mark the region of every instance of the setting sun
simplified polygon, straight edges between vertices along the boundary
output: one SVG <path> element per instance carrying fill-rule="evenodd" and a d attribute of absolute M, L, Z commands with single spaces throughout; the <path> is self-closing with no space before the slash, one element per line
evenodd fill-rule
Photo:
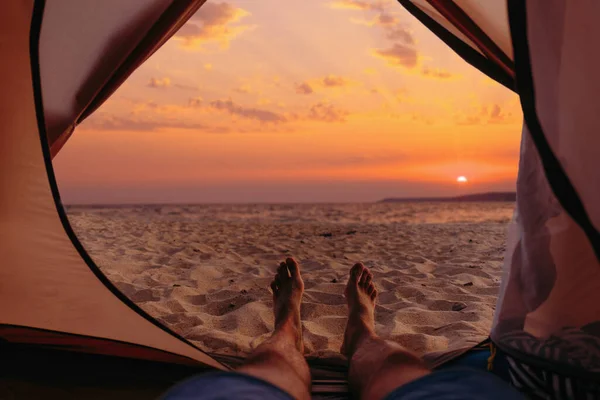
<path fill-rule="evenodd" d="M 460 183 L 466 183 L 468 181 L 466 177 L 464 176 L 460 176 L 457 178 L 457 182 Z"/>

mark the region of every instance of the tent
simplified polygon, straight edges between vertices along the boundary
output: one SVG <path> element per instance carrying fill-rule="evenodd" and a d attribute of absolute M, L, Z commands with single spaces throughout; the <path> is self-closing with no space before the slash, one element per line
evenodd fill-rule
<path fill-rule="evenodd" d="M 52 167 L 52 157 L 58 153 L 77 125 L 90 115 L 203 4 L 204 0 L 75 1 L 11 0 L 0 3 L 0 133 L 0 349 L 3 358 L 0 398 L 126 398 L 152 398 L 178 380 L 205 369 L 228 369 L 240 360 L 206 354 L 144 312 L 118 290 L 95 265 L 75 235 L 63 210 Z M 520 95 L 524 116 L 515 216 L 510 224 L 503 278 L 491 338 L 496 348 L 508 355 L 514 385 L 539 398 L 598 398 L 600 391 L 600 182 L 598 159 L 600 113 L 594 98 L 600 91 L 600 54 L 589 46 L 600 34 L 600 3 L 591 1 L 503 0 L 398 0 L 412 14 L 471 65 Z M 344 366 L 311 359 L 315 393 L 333 394 L 345 391 Z M 434 366 L 458 352 L 429 358 Z"/>
<path fill-rule="evenodd" d="M 495 80 L 519 94 L 524 116 L 517 188 L 517 207 L 509 230 L 502 283 L 490 339 L 508 356 L 512 383 L 534 397 L 545 398 L 595 398 L 599 397 L 600 359 L 600 211 L 600 179 L 594 159 L 600 138 L 596 132 L 600 122 L 594 95 L 600 86 L 596 73 L 600 64 L 600 56 L 585 51 L 585 43 L 600 34 L 600 30 L 591 17 L 600 13 L 600 4 L 593 2 L 520 0 L 498 1 L 400 1 L 404 7 L 468 62 Z"/>

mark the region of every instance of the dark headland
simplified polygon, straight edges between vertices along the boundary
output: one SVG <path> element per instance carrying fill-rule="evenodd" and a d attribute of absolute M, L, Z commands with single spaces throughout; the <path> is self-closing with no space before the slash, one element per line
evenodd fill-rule
<path fill-rule="evenodd" d="M 489 192 L 487 193 L 482 193 L 465 195 L 453 197 L 429 197 L 397 198 L 386 198 L 378 202 L 381 203 L 406 202 L 516 202 L 516 192 Z"/>

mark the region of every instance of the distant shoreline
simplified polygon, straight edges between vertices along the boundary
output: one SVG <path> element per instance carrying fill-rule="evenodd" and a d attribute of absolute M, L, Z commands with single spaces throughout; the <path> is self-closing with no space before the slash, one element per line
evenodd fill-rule
<path fill-rule="evenodd" d="M 516 192 L 488 192 L 484 193 L 473 194 L 451 197 L 418 197 L 396 198 L 386 198 L 377 202 L 380 203 L 412 202 L 516 202 Z"/>
<path fill-rule="evenodd" d="M 68 203 L 62 204 L 66 208 L 115 208 L 138 207 L 193 206 L 212 206 L 235 205 L 322 205 L 345 204 L 354 204 L 358 203 L 365 204 L 396 203 L 401 203 L 448 202 L 516 202 L 516 192 L 490 192 L 488 193 L 482 193 L 451 197 L 427 197 L 385 198 L 381 200 L 372 202 L 328 202 L 302 203 L 284 202 L 280 203 L 274 202 L 258 202 L 238 203 L 230 202 L 216 203 L 212 202 L 202 203 L 203 202 L 195 203 L 90 203 L 86 204 Z"/>

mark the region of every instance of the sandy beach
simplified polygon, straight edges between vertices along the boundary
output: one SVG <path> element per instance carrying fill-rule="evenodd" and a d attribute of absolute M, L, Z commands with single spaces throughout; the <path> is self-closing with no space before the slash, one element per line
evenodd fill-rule
<path fill-rule="evenodd" d="M 338 356 L 346 319 L 346 308 L 343 292 L 349 268 L 359 260 L 372 269 L 379 294 L 376 311 L 376 328 L 379 335 L 392 339 L 421 354 L 477 342 L 489 333 L 500 279 L 506 229 L 514 205 L 510 203 L 395 203 L 389 204 L 306 205 L 250 205 L 128 206 L 109 207 L 69 206 L 67 210 L 72 225 L 87 250 L 106 275 L 128 296 L 145 310 L 206 351 L 234 355 L 246 354 L 266 338 L 273 326 L 271 293 L 268 287 L 278 262 L 292 255 L 300 262 L 306 289 L 302 310 L 302 318 L 306 354 Z"/>

